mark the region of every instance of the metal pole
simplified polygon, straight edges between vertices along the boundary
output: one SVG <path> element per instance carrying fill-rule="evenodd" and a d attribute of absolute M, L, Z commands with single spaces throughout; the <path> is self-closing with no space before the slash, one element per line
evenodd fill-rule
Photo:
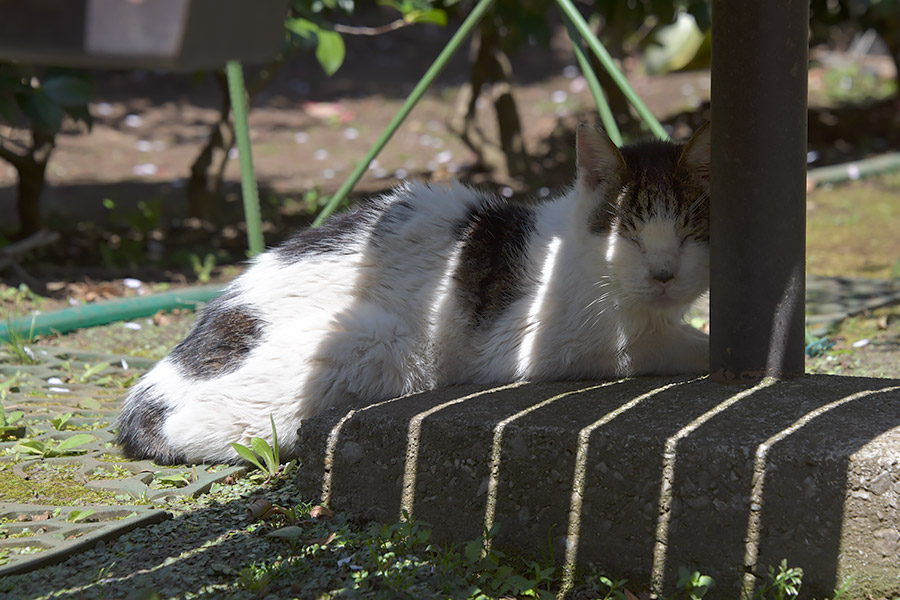
<path fill-rule="evenodd" d="M 226 65 L 226 72 L 231 103 L 235 126 L 235 133 L 239 156 L 241 171 L 242 192 L 248 239 L 249 255 L 253 256 L 262 252 L 264 247 L 257 185 L 253 165 L 249 134 L 248 117 L 245 88 L 241 63 L 237 61 L 229 61 Z"/>
<path fill-rule="evenodd" d="M 807 130 L 807 78 L 809 2 L 797 0 L 736 2 L 732 0 L 713 0 L 711 107 L 712 139 L 711 176 L 711 268 L 710 365 L 712 378 L 721 381 L 752 381 L 767 377 L 786 378 L 804 374 L 805 217 Z"/>
<path fill-rule="evenodd" d="M 437 58 L 418 83 L 387 127 L 366 155 L 357 165 L 353 172 L 324 207 L 312 224 L 313 228 L 321 225 L 353 188 L 362 177 L 369 165 L 396 131 L 405 119 L 471 32 L 479 23 L 494 0 L 480 0 Z"/>

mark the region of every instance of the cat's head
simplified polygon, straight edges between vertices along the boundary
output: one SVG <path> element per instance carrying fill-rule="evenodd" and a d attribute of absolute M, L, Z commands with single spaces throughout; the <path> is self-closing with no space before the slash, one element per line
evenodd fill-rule
<path fill-rule="evenodd" d="M 661 141 L 641 143 L 618 149 L 603 131 L 582 125 L 577 132 L 578 193 L 588 204 L 586 218 L 589 234 L 601 240 L 609 275 L 608 283 L 622 304 L 663 309 L 682 307 L 694 300 L 709 287 L 709 208 L 710 130 L 708 122 L 697 130 L 687 144 L 675 144 Z"/>

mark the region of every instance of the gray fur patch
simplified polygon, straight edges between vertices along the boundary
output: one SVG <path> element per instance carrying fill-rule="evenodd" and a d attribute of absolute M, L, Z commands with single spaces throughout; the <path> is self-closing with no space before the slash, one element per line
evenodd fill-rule
<path fill-rule="evenodd" d="M 357 250 L 356 243 L 371 226 L 383 208 L 375 203 L 369 203 L 331 217 L 321 227 L 305 229 L 294 234 L 273 250 L 278 259 L 285 264 L 293 264 L 306 258 L 328 254 L 349 255 Z"/>
<path fill-rule="evenodd" d="M 184 458 L 169 446 L 162 432 L 165 421 L 171 411 L 160 395 L 156 394 L 152 387 L 137 388 L 132 394 L 118 421 L 117 443 L 122 446 L 125 456 L 135 460 L 149 459 L 158 464 L 184 464 Z"/>
<path fill-rule="evenodd" d="M 249 308 L 245 306 L 225 306 L 235 294 L 226 292 L 209 303 L 202 313 L 192 329 L 170 354 L 172 362 L 185 376 L 197 379 L 209 379 L 232 372 L 239 368 L 248 353 L 260 343 L 266 323 Z"/>
<path fill-rule="evenodd" d="M 524 295 L 525 276 L 527 272 L 529 240 L 535 228 L 535 216 L 533 211 L 526 207 L 504 202 L 484 203 L 472 210 L 465 221 L 458 227 L 459 237 L 462 243 L 457 269 L 453 276 L 457 284 L 457 295 L 460 307 L 471 315 L 472 324 L 478 328 L 490 322 L 506 308 Z"/>

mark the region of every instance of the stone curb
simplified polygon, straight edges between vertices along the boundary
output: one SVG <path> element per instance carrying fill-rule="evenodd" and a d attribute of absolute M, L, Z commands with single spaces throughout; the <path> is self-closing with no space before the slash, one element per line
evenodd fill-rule
<path fill-rule="evenodd" d="M 467 386 L 414 395 L 349 412 L 334 410 L 303 423 L 299 448 L 303 467 L 296 478 L 301 493 L 364 518 L 393 523 L 404 512 L 434 525 L 436 539 L 461 541 L 479 536 L 486 527 L 501 524 L 494 543 L 523 554 L 554 555 L 558 563 L 594 563 L 632 582 L 674 589 L 678 567 L 701 568 L 716 579 L 716 597 L 736 598 L 783 559 L 804 569 L 803 595 L 829 598 L 848 576 L 854 577 L 848 599 L 867 593 L 895 598 L 900 592 L 900 380 L 808 376 L 801 379 L 755 386 L 718 384 L 705 379 L 639 378 L 614 382 L 535 384 L 495 387 Z"/>

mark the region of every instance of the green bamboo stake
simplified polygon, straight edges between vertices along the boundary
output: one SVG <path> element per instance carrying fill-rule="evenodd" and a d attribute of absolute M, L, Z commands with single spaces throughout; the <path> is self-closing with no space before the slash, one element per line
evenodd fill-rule
<path fill-rule="evenodd" d="M 669 140 L 670 137 L 660 123 L 646 106 L 628 82 L 626 77 L 618 68 L 608 52 L 591 30 L 588 24 L 570 0 L 557 0 L 558 5 L 577 30 L 579 34 L 587 43 L 598 59 L 650 129 L 660 139 Z"/>
<path fill-rule="evenodd" d="M 232 109 L 235 125 L 235 133 L 239 155 L 241 173 L 242 193 L 250 256 L 256 255 L 264 251 L 264 246 L 257 186 L 253 165 L 249 134 L 249 130 L 247 114 L 246 93 L 241 64 L 237 61 L 228 61 L 226 65 L 226 72 Z"/>
<path fill-rule="evenodd" d="M 480 0 L 461 26 L 435 61 L 420 80 L 380 137 L 344 183 L 324 207 L 312 224 L 314 228 L 319 226 L 336 208 L 358 182 L 370 164 L 399 127 L 417 103 L 434 80 L 440 73 L 472 30 L 481 20 L 494 0 Z"/>
<path fill-rule="evenodd" d="M 581 43 L 578 33 L 570 19 L 566 19 L 565 22 L 570 39 L 572 43 L 576 58 L 583 73 L 597 105 L 598 111 L 606 133 L 617 146 L 622 146 L 623 139 L 617 124 L 595 72 Z"/>

